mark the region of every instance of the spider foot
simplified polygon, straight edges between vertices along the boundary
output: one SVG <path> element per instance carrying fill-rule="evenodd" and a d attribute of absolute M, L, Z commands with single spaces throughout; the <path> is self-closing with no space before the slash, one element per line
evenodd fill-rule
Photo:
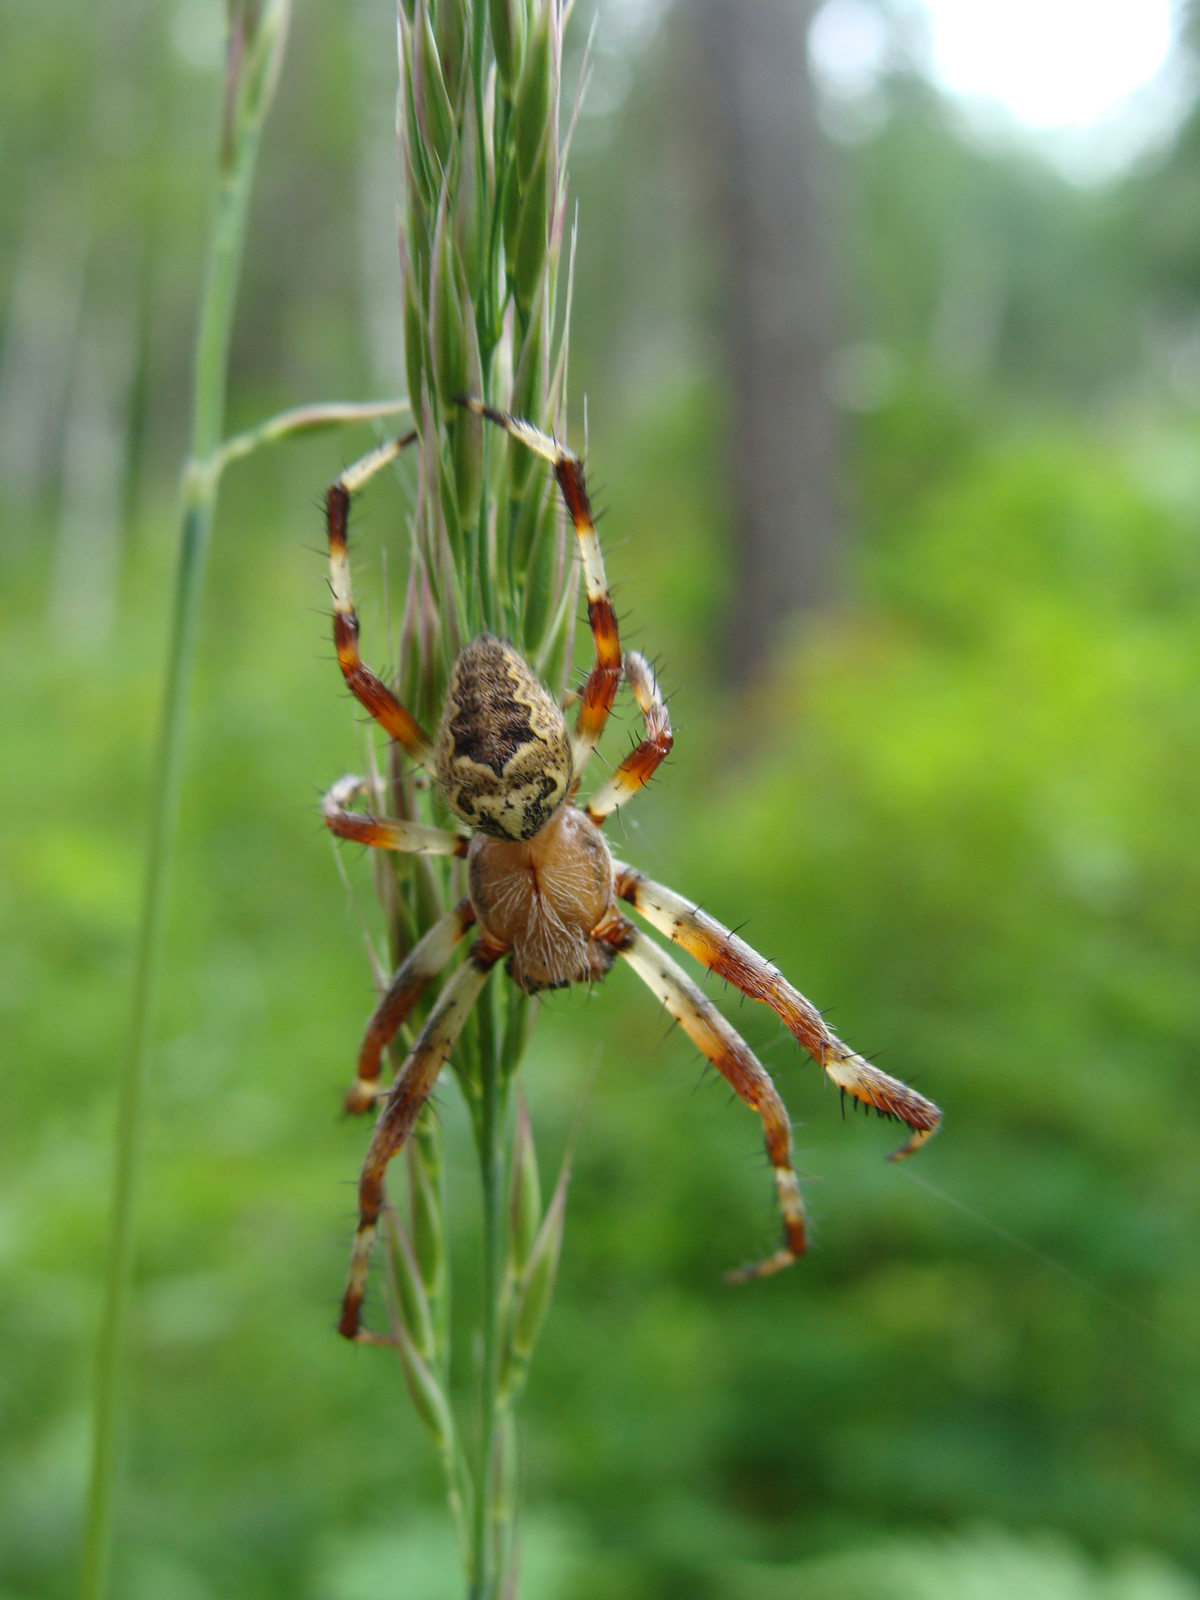
<path fill-rule="evenodd" d="M 375 1333 L 367 1328 L 360 1326 L 351 1337 L 351 1342 L 372 1346 L 399 1348 L 398 1341 L 391 1337 Z"/>
<path fill-rule="evenodd" d="M 751 1263 L 724 1273 L 722 1277 L 723 1282 L 731 1285 L 745 1283 L 772 1275 L 787 1268 L 799 1258 L 799 1253 L 784 1246 L 770 1257 L 758 1263 Z"/>
<path fill-rule="evenodd" d="M 795 1176 L 790 1168 L 776 1168 L 777 1187 L 784 1216 L 785 1245 L 761 1262 L 748 1264 L 724 1274 L 723 1281 L 732 1284 L 748 1282 L 774 1274 L 787 1268 L 806 1253 L 808 1245 L 807 1226 Z"/>
<path fill-rule="evenodd" d="M 917 1127 L 912 1129 L 911 1135 L 903 1145 L 889 1154 L 887 1159 L 892 1162 L 897 1162 L 907 1157 L 923 1146 L 933 1135 L 937 1131 L 938 1123 L 930 1127 Z"/>
<path fill-rule="evenodd" d="M 937 1132 L 943 1115 L 939 1108 L 908 1085 L 885 1073 L 835 1040 L 827 1044 L 817 1058 L 829 1078 L 844 1094 L 848 1094 L 868 1111 L 873 1106 L 879 1114 L 905 1124 L 910 1131 L 910 1138 L 887 1158 L 896 1162 L 914 1153 Z"/>

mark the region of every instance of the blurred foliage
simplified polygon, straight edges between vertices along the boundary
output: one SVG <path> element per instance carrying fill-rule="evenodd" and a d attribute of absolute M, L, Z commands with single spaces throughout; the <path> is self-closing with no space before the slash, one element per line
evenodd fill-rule
<path fill-rule="evenodd" d="M 874 389 L 844 385 L 850 539 L 845 603 L 787 649 L 750 700 L 728 704 L 712 665 L 728 578 L 720 458 L 724 401 L 709 377 L 704 250 L 689 240 L 674 114 L 681 37 L 673 20 L 636 55 L 599 54 L 597 105 L 576 146 L 581 225 L 572 392 L 591 391 L 591 466 L 612 514 L 602 528 L 630 643 L 662 656 L 679 740 L 663 780 L 629 813 L 621 853 L 737 924 L 831 1014 L 838 1031 L 943 1104 L 946 1129 L 906 1174 L 882 1161 L 895 1132 L 854 1123 L 759 1007 L 734 1012 L 793 1108 L 818 1248 L 781 1279 L 730 1292 L 718 1273 L 773 1237 L 772 1196 L 753 1117 L 696 1082 L 698 1061 L 621 971 L 596 992 L 550 996 L 524 1077 L 547 1179 L 594 1063 L 602 1068 L 578 1151 L 559 1290 L 527 1399 L 529 1600 L 739 1600 L 742 1595 L 867 1600 L 1191 1600 L 1200 1563 L 1200 835 L 1200 430 L 1190 330 L 1200 322 L 1200 118 L 1154 161 L 1108 189 L 1080 193 L 1023 157 L 966 144 L 928 89 L 897 76 L 876 131 L 832 152 L 847 347 L 872 350 Z M 0 554 L 4 1112 L 0 1130 L 0 1597 L 70 1594 L 85 1456 L 85 1407 L 107 1194 L 113 1064 L 122 1035 L 172 537 L 171 499 L 218 96 L 201 0 L 174 9 L 58 4 L 5 10 L 0 451 L 9 514 Z M 332 1334 L 364 1131 L 335 1114 L 372 989 L 355 906 L 371 916 L 368 864 L 347 851 L 348 898 L 316 816 L 322 785 L 360 761 L 359 736 L 328 648 L 317 496 L 357 444 L 328 438 L 290 446 L 230 474 L 214 545 L 184 799 L 144 1208 L 130 1494 L 117 1587 L 132 1600 L 449 1595 L 450 1546 L 434 1460 L 395 1378 Z M 235 425 L 285 403 L 386 392 L 402 365 L 383 337 L 395 288 L 390 184 L 388 7 L 302 7 L 267 148 L 235 349 Z M 132 375 L 116 415 L 121 514 L 110 621 L 96 585 L 63 609 L 63 551 L 78 538 L 83 351 L 131 294 Z M 412 484 L 402 473 L 364 496 L 359 553 L 364 635 L 383 662 Z M 457 1250 L 476 1249 L 466 1118 L 443 1092 Z M 1017 1249 L 974 1211 L 1087 1283 Z"/>
<path fill-rule="evenodd" d="M 790 1568 L 748 1568 L 732 1594 L 762 1600 L 921 1600 L 1006 1600 L 1018 1594 L 1029 1600 L 1192 1600 L 1196 1586 L 1160 1561 L 1140 1555 L 1126 1556 L 1097 1569 L 1057 1537 L 1043 1535 L 1026 1542 L 984 1528 L 963 1538 L 886 1545 L 812 1561 Z"/>

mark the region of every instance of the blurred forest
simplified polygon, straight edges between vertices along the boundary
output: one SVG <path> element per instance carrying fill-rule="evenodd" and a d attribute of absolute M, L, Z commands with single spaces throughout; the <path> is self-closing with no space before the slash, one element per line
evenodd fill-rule
<path fill-rule="evenodd" d="M 722 283 L 688 122 L 689 15 L 614 3 L 600 9 L 594 79 L 572 158 L 579 217 L 571 405 L 608 516 L 601 527 L 627 641 L 660 658 L 678 738 L 666 775 L 629 814 L 622 854 L 743 930 L 824 1008 L 841 1035 L 942 1104 L 945 1130 L 906 1170 L 885 1163 L 896 1130 L 841 1116 L 812 1064 L 758 1007 L 735 1012 L 789 1102 L 817 1247 L 790 1273 L 734 1292 L 719 1274 L 775 1238 L 759 1130 L 622 971 L 598 990 L 549 997 L 524 1077 L 546 1176 L 598 1065 L 576 1164 L 559 1287 L 525 1403 L 527 1600 L 1197 1600 L 1200 1582 L 1200 111 L 1119 179 L 1080 188 L 1021 146 L 981 145 L 896 48 L 887 71 L 858 101 L 824 106 L 832 351 L 825 378 L 841 436 L 842 579 L 834 601 L 785 632 L 748 690 L 726 682 L 732 573 L 731 402 L 720 359 Z M 0 1174 L 0 1600 L 53 1600 L 73 1593 L 87 1446 L 87 1406 L 153 727 L 157 713 L 199 267 L 209 205 L 222 39 L 218 0 L 3 0 L 0 64 L 0 652 L 4 713 L 0 986 L 4 1047 Z M 366 1130 L 337 1113 L 373 990 L 359 920 L 374 917 L 367 862 L 343 850 L 344 884 L 316 811 L 323 786 L 361 763 L 363 733 L 329 649 L 319 496 L 369 433 L 294 443 L 233 469 L 223 491 L 202 624 L 143 1193 L 130 1460 L 115 1592 L 131 1600 L 446 1600 L 458 1592 L 435 1461 L 387 1353 L 344 1346 L 332 1332 Z M 265 148 L 234 344 L 231 428 L 302 401 L 403 392 L 395 239 L 394 32 L 386 0 L 301 3 Z M 404 473 L 363 496 L 357 545 L 366 656 L 382 664 L 404 561 Z M 453 1210 L 465 1280 L 478 1224 L 465 1121 L 445 1090 Z"/>

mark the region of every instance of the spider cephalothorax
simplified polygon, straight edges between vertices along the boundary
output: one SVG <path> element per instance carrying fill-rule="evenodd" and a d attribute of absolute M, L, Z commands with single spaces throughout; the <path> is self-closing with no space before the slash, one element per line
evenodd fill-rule
<path fill-rule="evenodd" d="M 463 402 L 551 462 L 578 537 L 596 658 L 582 691 L 573 735 L 553 697 L 513 645 L 486 633 L 464 648 L 453 667 L 436 741 L 431 741 L 393 694 L 361 661 L 345 546 L 350 494 L 415 436 L 381 447 L 334 483 L 326 497 L 338 662 L 352 692 L 412 760 L 435 779 L 450 809 L 474 835 L 357 812 L 352 802 L 373 787 L 358 776 L 343 778 L 326 794 L 322 814 L 333 833 L 377 848 L 466 858 L 466 896 L 430 928 L 404 959 L 368 1024 L 346 1108 L 361 1112 L 383 1101 L 359 1184 L 359 1221 L 339 1329 L 348 1338 L 362 1337 L 361 1308 L 387 1165 L 404 1143 L 493 967 L 505 959 L 511 980 L 529 992 L 603 978 L 618 957 L 625 959 L 744 1102 L 760 1115 L 784 1224 L 785 1244 L 765 1261 L 730 1275 L 747 1279 L 785 1268 L 807 1248 L 806 1218 L 791 1161 L 791 1124 L 768 1072 L 684 970 L 617 909 L 621 902 L 742 993 L 769 1005 L 840 1090 L 909 1126 L 912 1134 L 894 1157 L 910 1154 L 934 1133 L 942 1115 L 934 1104 L 856 1054 L 831 1033 L 817 1009 L 751 947 L 684 898 L 613 859 L 600 829 L 608 816 L 644 787 L 673 746 L 669 719 L 652 668 L 637 651 L 623 656 L 579 459 L 529 424 L 470 399 Z M 645 723 L 645 737 L 581 807 L 574 794 L 624 678 Z M 473 926 L 478 931 L 466 958 L 446 983 L 389 1090 L 378 1087 L 383 1053 L 426 989 Z"/>

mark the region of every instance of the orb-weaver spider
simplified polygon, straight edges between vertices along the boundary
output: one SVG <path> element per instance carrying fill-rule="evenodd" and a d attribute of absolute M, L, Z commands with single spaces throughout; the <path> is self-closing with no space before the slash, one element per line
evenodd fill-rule
<path fill-rule="evenodd" d="M 507 956 L 510 978 L 529 993 L 604 977 L 618 956 L 624 958 L 744 1102 L 761 1116 L 783 1220 L 785 1244 L 766 1260 L 728 1275 L 734 1280 L 763 1276 L 787 1266 L 807 1249 L 805 1214 L 791 1160 L 791 1129 L 785 1108 L 766 1069 L 682 968 L 620 912 L 621 901 L 741 992 L 770 1006 L 841 1091 L 908 1125 L 912 1135 L 892 1159 L 910 1154 L 935 1132 L 942 1114 L 931 1102 L 850 1050 L 830 1032 L 819 1012 L 766 960 L 695 905 L 612 858 L 601 829 L 606 818 L 645 785 L 673 747 L 669 718 L 650 664 L 637 652 L 622 653 L 580 459 L 531 425 L 473 399 L 459 401 L 551 463 L 578 538 L 596 659 L 583 688 L 573 736 L 557 703 L 516 649 L 486 633 L 465 647 L 454 664 L 437 737 L 431 740 L 381 680 L 361 663 L 347 552 L 348 510 L 352 494 L 415 437 L 413 433 L 382 446 L 342 474 L 326 495 L 337 657 L 348 687 L 381 727 L 437 782 L 446 803 L 472 834 L 355 812 L 352 802 L 371 787 L 357 776 L 340 779 L 325 796 L 322 816 L 333 833 L 380 849 L 466 857 L 468 894 L 432 926 L 403 961 L 367 1026 L 346 1108 L 357 1113 L 384 1099 L 359 1182 L 359 1218 L 338 1330 L 348 1339 L 366 1337 L 360 1319 L 371 1249 L 384 1198 L 385 1170 L 406 1139 L 493 967 Z M 625 678 L 644 720 L 645 737 L 581 807 L 574 802 L 580 780 Z M 465 960 L 445 985 L 389 1091 L 379 1089 L 382 1054 L 428 985 L 473 926 L 478 931 Z"/>

